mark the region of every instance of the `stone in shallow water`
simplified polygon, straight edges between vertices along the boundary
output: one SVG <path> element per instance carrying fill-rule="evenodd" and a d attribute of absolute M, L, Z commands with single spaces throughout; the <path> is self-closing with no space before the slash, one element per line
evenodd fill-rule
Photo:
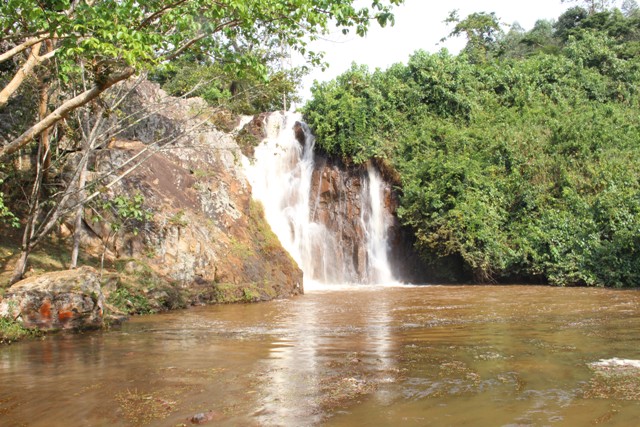
<path fill-rule="evenodd" d="M 26 328 L 38 328 L 43 330 L 78 329 L 91 329 L 103 327 L 103 315 L 104 297 L 101 291 L 98 271 L 90 267 L 82 267 L 78 269 L 46 273 L 42 275 L 25 279 L 15 284 L 7 290 L 5 297 L 0 304 L 0 317 L 9 317 L 22 322 Z"/>
<path fill-rule="evenodd" d="M 194 415 L 190 418 L 189 419 L 191 423 L 196 424 L 202 424 L 206 423 L 210 421 L 216 420 L 220 418 L 220 415 L 214 411 L 208 411 L 210 412 L 199 413 Z"/>

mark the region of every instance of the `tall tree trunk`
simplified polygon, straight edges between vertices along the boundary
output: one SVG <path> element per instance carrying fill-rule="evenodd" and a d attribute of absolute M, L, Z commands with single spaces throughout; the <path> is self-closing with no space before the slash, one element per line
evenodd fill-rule
<path fill-rule="evenodd" d="M 20 256 L 15 265 L 13 274 L 9 282 L 10 286 L 17 282 L 21 280 L 26 270 L 27 261 L 30 251 L 23 245 L 21 248 Z"/>
<path fill-rule="evenodd" d="M 82 225 L 86 194 L 85 188 L 90 154 L 94 151 L 99 140 L 103 121 L 103 110 L 100 106 L 96 113 L 96 119 L 91 128 L 82 131 L 83 136 L 82 143 L 84 153 L 78 166 L 80 170 L 77 183 L 77 192 L 76 197 L 78 201 L 76 212 L 70 268 L 73 269 L 77 268 L 77 264 L 82 234 Z M 84 123 L 88 125 L 90 122 L 90 113 L 86 112 L 84 119 Z"/>
<path fill-rule="evenodd" d="M 28 220 L 23 235 L 21 246 L 21 254 L 15 266 L 10 282 L 12 284 L 22 279 L 26 270 L 27 263 L 32 247 L 32 241 L 36 225 L 40 211 L 40 200 L 42 184 L 46 172 L 45 165 L 49 163 L 49 133 L 48 130 L 40 135 L 40 143 L 36 160 L 37 164 L 36 169 L 36 173 L 30 197 L 30 206 Z M 46 117 L 48 108 L 48 84 L 43 84 L 40 94 L 39 113 L 39 119 Z"/>
<path fill-rule="evenodd" d="M 36 175 L 30 197 L 30 206 L 28 218 L 23 235 L 21 246 L 21 254 L 14 268 L 13 274 L 10 280 L 11 285 L 22 279 L 26 270 L 27 262 L 32 246 L 32 241 L 37 220 L 40 213 L 40 199 L 43 174 L 41 160 L 41 156 L 43 148 L 42 143 L 39 148 L 37 159 Z"/>
<path fill-rule="evenodd" d="M 42 146 L 42 155 L 43 179 L 46 183 L 48 179 L 51 159 L 50 138 L 51 128 L 46 128 L 41 134 L 39 138 Z M 40 92 L 40 101 L 38 110 L 39 116 L 39 120 L 43 120 L 48 114 L 49 110 L 48 105 L 50 97 L 49 98 L 50 83 L 45 80 L 41 85 Z M 45 44 L 45 50 L 48 54 L 53 51 L 53 44 L 48 40 Z"/>
<path fill-rule="evenodd" d="M 77 268 L 77 264 L 82 234 L 82 225 L 84 208 L 84 204 L 80 204 L 77 209 L 76 214 L 73 238 L 73 246 L 71 256 L 70 268 L 73 269 Z M 82 168 L 78 182 L 77 189 L 78 187 L 78 194 L 77 196 L 79 200 L 83 200 L 86 196 L 84 188 L 86 181 L 88 162 L 83 162 Z"/>

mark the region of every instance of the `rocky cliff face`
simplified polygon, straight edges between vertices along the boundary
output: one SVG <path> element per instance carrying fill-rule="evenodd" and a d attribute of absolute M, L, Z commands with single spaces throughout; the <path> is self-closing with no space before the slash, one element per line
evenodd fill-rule
<path fill-rule="evenodd" d="M 191 302 L 221 302 L 266 300 L 291 296 L 302 292 L 302 273 L 281 246 L 265 221 L 261 206 L 251 201 L 251 191 L 240 166 L 241 151 L 232 134 L 223 132 L 212 125 L 212 113 L 200 99 L 181 100 L 169 97 L 155 85 L 147 82 L 135 88 L 128 109 L 149 112 L 134 126 L 112 141 L 109 148 L 96 156 L 95 173 L 124 169 L 126 162 L 135 157 L 146 159 L 138 168 L 101 197 L 106 201 L 124 193 L 130 197 L 140 193 L 144 198 L 144 206 L 151 214 L 151 219 L 126 232 L 118 232 L 108 247 L 108 255 L 115 260 L 125 260 L 130 273 L 152 271 L 154 277 L 160 277 L 176 288 Z M 102 223 L 86 222 L 85 250 L 97 251 L 113 230 L 108 215 Z M 155 289 L 146 289 L 147 294 L 152 294 Z"/>
<path fill-rule="evenodd" d="M 367 165 L 348 165 L 337 159 L 328 158 L 317 154 L 313 173 L 311 194 L 312 208 L 312 220 L 324 224 L 338 241 L 334 246 L 336 252 L 336 258 L 342 260 L 349 277 L 357 277 L 362 282 L 366 282 L 371 271 L 370 261 L 367 257 L 367 248 L 365 223 L 364 219 L 368 213 L 366 207 L 369 202 L 363 187 L 368 185 Z M 401 226 L 395 215 L 398 207 L 398 196 L 391 183 L 384 181 L 382 202 L 387 216 L 388 256 L 392 274 L 396 280 L 419 283 L 425 281 L 422 265 L 413 248 L 410 233 Z"/>
<path fill-rule="evenodd" d="M 330 235 L 337 240 L 334 244 L 330 246 L 335 253 L 333 257 L 343 268 L 342 276 L 357 278 L 357 282 L 367 282 L 368 266 L 366 242 L 366 231 L 362 220 L 363 208 L 363 199 L 362 195 L 366 177 L 362 168 L 347 168 L 340 162 L 321 157 L 316 159 L 315 166 L 312 177 L 311 198 L 311 220 L 324 225 L 330 231 Z"/>

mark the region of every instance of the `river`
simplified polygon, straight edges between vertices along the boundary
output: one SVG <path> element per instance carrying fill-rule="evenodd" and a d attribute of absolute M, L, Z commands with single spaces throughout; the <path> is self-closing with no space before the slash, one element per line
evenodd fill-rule
<path fill-rule="evenodd" d="M 59 334 L 0 348 L 0 426 L 169 426 L 192 425 L 190 418 L 199 413 L 210 425 L 233 426 L 539 426 L 634 426 L 640 416 L 640 295 L 639 291 L 525 286 L 327 286 L 293 299 L 246 305 L 210 306 L 136 318 L 116 329 L 82 334 Z"/>

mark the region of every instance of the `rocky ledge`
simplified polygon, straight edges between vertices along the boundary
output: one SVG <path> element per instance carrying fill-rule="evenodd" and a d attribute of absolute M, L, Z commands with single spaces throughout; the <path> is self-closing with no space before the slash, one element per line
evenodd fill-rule
<path fill-rule="evenodd" d="M 20 281 L 9 288 L 0 304 L 0 317 L 7 317 L 20 322 L 27 328 L 36 328 L 47 331 L 67 329 L 73 329 L 78 330 L 99 328 L 103 326 L 103 316 L 104 298 L 101 289 L 98 271 L 90 267 L 83 267 L 75 270 L 52 272 Z"/>

